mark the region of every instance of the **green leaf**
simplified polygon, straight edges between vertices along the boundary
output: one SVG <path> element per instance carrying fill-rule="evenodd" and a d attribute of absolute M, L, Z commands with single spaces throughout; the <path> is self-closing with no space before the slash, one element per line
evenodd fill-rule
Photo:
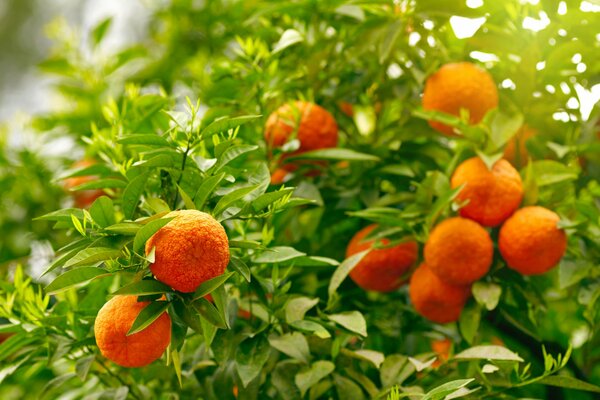
<path fill-rule="evenodd" d="M 361 313 L 357 311 L 351 311 L 342 313 L 329 315 L 328 318 L 332 321 L 343 327 L 364 337 L 368 336 L 367 335 L 367 328 L 366 321 Z"/>
<path fill-rule="evenodd" d="M 595 385 L 569 376 L 563 375 L 550 375 L 552 376 L 547 376 L 536 382 L 538 383 L 550 386 L 592 392 L 596 393 L 600 393 L 600 386 Z"/>
<path fill-rule="evenodd" d="M 383 353 L 376 351 L 365 349 L 362 349 L 352 352 L 357 356 L 362 359 L 368 361 L 374 365 L 378 369 L 380 368 L 385 359 L 385 355 Z"/>
<path fill-rule="evenodd" d="M 225 283 L 235 272 L 225 272 L 225 273 L 210 279 L 206 281 L 199 285 L 194 294 L 193 298 L 196 299 L 201 298 L 205 296 L 213 291 L 217 288 Z"/>
<path fill-rule="evenodd" d="M 283 246 L 279 246 L 270 248 L 253 258 L 253 262 L 257 264 L 268 263 L 279 263 L 289 261 L 307 255 L 304 253 L 300 252 L 295 249 L 291 247 Z"/>
<path fill-rule="evenodd" d="M 64 267 L 76 267 L 83 266 L 92 265 L 101 261 L 113 259 L 119 257 L 122 253 L 122 251 L 116 249 L 104 247 L 89 247 L 78 252 L 75 256 L 65 263 Z"/>
<path fill-rule="evenodd" d="M 175 168 L 179 168 L 178 163 L 182 163 L 181 162 L 180 154 L 175 152 L 166 152 L 168 153 L 159 154 L 151 158 L 146 160 L 142 160 L 134 164 L 136 167 L 151 168 L 165 168 L 170 169 Z"/>
<path fill-rule="evenodd" d="M 319 298 L 297 297 L 288 301 L 285 308 L 286 322 L 290 323 L 304 319 L 305 313 L 319 303 Z"/>
<path fill-rule="evenodd" d="M 432 366 L 433 364 L 437 359 L 437 357 L 434 357 L 426 361 L 422 361 L 418 359 L 412 357 L 408 357 L 409 362 L 414 366 L 417 372 L 423 371 L 424 370 Z"/>
<path fill-rule="evenodd" d="M 225 166 L 232 161 L 246 153 L 253 151 L 259 148 L 258 146 L 254 145 L 248 145 L 243 144 L 239 145 L 235 145 L 228 148 L 219 158 L 217 162 L 213 168 L 215 172 L 219 171 Z"/>
<path fill-rule="evenodd" d="M 242 341 L 237 348 L 235 356 L 235 362 L 238 375 L 242 382 L 242 385 L 245 387 L 255 378 L 260 374 L 264 365 L 269 358 L 270 350 L 270 346 L 268 340 L 261 334 L 255 336 Z"/>
<path fill-rule="evenodd" d="M 483 346 L 474 346 L 459 353 L 454 356 L 455 359 L 464 360 L 482 359 L 491 360 L 513 361 L 522 362 L 524 361 L 519 355 L 502 346 L 490 345 Z"/>
<path fill-rule="evenodd" d="M 174 216 L 169 218 L 163 218 L 151 221 L 142 227 L 137 233 L 134 238 L 133 250 L 137 252 L 143 248 L 148 239 L 164 226 L 174 219 Z"/>
<path fill-rule="evenodd" d="M 331 160 L 354 161 L 380 161 L 379 157 L 370 154 L 362 153 L 353 150 L 341 148 L 329 148 L 323 149 L 309 151 L 296 155 L 288 157 L 287 160 L 299 159 L 320 160 Z"/>
<path fill-rule="evenodd" d="M 71 189 L 72 191 L 85 190 L 95 189 L 116 188 L 124 188 L 128 185 L 124 180 L 109 178 L 104 179 L 100 179 L 85 183 L 77 186 Z"/>
<path fill-rule="evenodd" d="M 540 187 L 577 179 L 577 171 L 556 161 L 546 160 L 541 160 L 530 163 L 532 170 L 532 174 L 535 180 L 536 184 Z"/>
<path fill-rule="evenodd" d="M 397 19 L 390 23 L 385 31 L 385 35 L 379 46 L 379 61 L 382 65 L 388 58 L 397 41 L 398 38 L 403 31 L 404 26 L 401 20 Z"/>
<path fill-rule="evenodd" d="M 287 355 L 304 363 L 309 363 L 310 351 L 306 338 L 299 331 L 278 336 L 274 335 L 269 336 L 269 342 L 272 347 Z"/>
<path fill-rule="evenodd" d="M 386 357 L 380 369 L 380 377 L 383 387 L 389 387 L 393 385 L 402 385 L 405 380 L 413 374 L 416 370 L 413 364 L 409 362 L 409 360 L 407 356 L 399 354 L 391 354 Z"/>
<path fill-rule="evenodd" d="M 227 321 L 225 319 L 223 314 L 219 312 L 215 305 L 203 297 L 202 297 L 195 300 L 192 304 L 193 307 L 196 312 L 201 314 L 207 322 L 216 327 L 223 329 L 228 329 Z"/>
<path fill-rule="evenodd" d="M 101 196 L 93 202 L 90 208 L 90 214 L 96 224 L 103 228 L 105 228 L 116 223 L 115 217 L 113 201 L 106 196 Z"/>
<path fill-rule="evenodd" d="M 214 191 L 219 184 L 224 178 L 226 174 L 225 173 L 221 173 L 204 179 L 202 183 L 198 188 L 194 197 L 195 209 L 202 210 L 206 202 L 210 196 Z"/>
<path fill-rule="evenodd" d="M 459 379 L 461 380 L 456 380 L 445 383 L 433 389 L 427 393 L 420 399 L 425 400 L 441 400 L 459 389 L 465 387 L 476 379 Z"/>
<path fill-rule="evenodd" d="M 286 29 L 283 33 L 279 40 L 275 45 L 272 50 L 272 54 L 276 54 L 293 45 L 302 42 L 304 39 L 302 35 L 297 30 L 293 29 Z"/>
<path fill-rule="evenodd" d="M 195 204 L 192 199 L 179 184 L 175 184 L 177 188 L 179 194 L 183 200 L 185 205 L 185 208 L 191 210 L 195 209 Z"/>
<path fill-rule="evenodd" d="M 131 283 L 122 287 L 113 293 L 113 295 L 144 295 L 161 294 L 173 291 L 170 287 L 158 281 L 154 280 L 142 280 L 140 281 Z"/>
<path fill-rule="evenodd" d="M 232 205 L 237 201 L 245 197 L 245 196 L 259 187 L 259 185 L 252 185 L 237 189 L 233 191 L 222 197 L 216 205 L 213 211 L 213 215 L 218 216 L 222 214 L 226 209 Z"/>
<path fill-rule="evenodd" d="M 75 370 L 77 375 L 82 381 L 86 380 L 89 372 L 93 363 L 96 359 L 96 355 L 92 355 L 88 356 L 82 357 L 77 360 L 75 367 Z"/>
<path fill-rule="evenodd" d="M 112 23 L 112 17 L 108 17 L 103 20 L 95 26 L 91 32 L 91 40 L 94 47 L 98 45 L 102 40 L 105 36 L 109 29 Z"/>
<path fill-rule="evenodd" d="M 0 363 L 24 347 L 36 341 L 40 338 L 35 335 L 32 335 L 30 331 L 17 334 L 13 335 L 4 340 L 4 342 L 0 344 Z"/>
<path fill-rule="evenodd" d="M 65 290 L 77 285 L 85 283 L 99 277 L 110 275 L 106 270 L 94 267 L 82 267 L 67 271 L 53 280 L 45 289 L 46 293 L 50 294 Z"/>
<path fill-rule="evenodd" d="M 260 196 L 254 200 L 250 203 L 254 211 L 257 212 L 261 210 L 274 203 L 280 199 L 293 193 L 294 188 L 284 188 L 273 192 L 265 193 Z"/>
<path fill-rule="evenodd" d="M 331 334 L 320 324 L 316 322 L 307 320 L 298 320 L 289 324 L 294 328 L 304 332 L 313 334 L 322 339 L 330 338 Z"/>
<path fill-rule="evenodd" d="M 363 258 L 371 250 L 365 250 L 351 256 L 342 262 L 334 272 L 331 278 L 328 289 L 328 295 L 330 299 L 331 299 L 338 288 L 351 271 Z"/>
<path fill-rule="evenodd" d="M 63 209 L 52 212 L 44 215 L 40 217 L 35 218 L 35 220 L 42 220 L 62 222 L 67 222 L 71 221 L 71 215 L 73 215 L 80 220 L 84 218 L 83 210 L 75 208 L 69 208 L 67 209 Z"/>
<path fill-rule="evenodd" d="M 345 4 L 336 8 L 335 11 L 336 14 L 347 16 L 355 19 L 362 22 L 365 18 L 365 14 L 362 8 L 357 5 Z"/>
<path fill-rule="evenodd" d="M 469 302 L 462 311 L 460 315 L 459 322 L 459 329 L 463 337 L 469 344 L 473 344 L 474 341 L 479 328 L 481 316 L 481 309 L 477 303 Z"/>
<path fill-rule="evenodd" d="M 128 183 L 122 195 L 122 208 L 125 219 L 132 219 L 141 196 L 145 189 L 146 183 L 151 173 L 147 172 L 137 176 Z"/>
<path fill-rule="evenodd" d="M 251 281 L 251 272 L 249 268 L 243 260 L 235 256 L 230 256 L 230 261 L 228 267 L 229 268 L 243 276 L 246 281 L 249 282 Z"/>
<path fill-rule="evenodd" d="M 316 384 L 321 380 L 330 374 L 335 370 L 335 366 L 332 362 L 320 360 L 314 363 L 301 371 L 296 375 L 295 380 L 296 386 L 300 389 L 302 398 L 310 388 Z"/>
<path fill-rule="evenodd" d="M 170 143 L 166 139 L 161 136 L 154 134 L 132 134 L 118 139 L 117 142 L 121 144 L 132 145 L 130 144 L 139 145 L 153 146 L 166 147 L 170 147 Z"/>
<path fill-rule="evenodd" d="M 366 398 L 360 386 L 353 381 L 349 379 L 338 374 L 333 374 L 333 378 L 336 389 L 338 395 L 338 399 L 344 399 L 361 400 Z"/>
<path fill-rule="evenodd" d="M 480 281 L 474 283 L 472 287 L 472 292 L 475 299 L 480 305 L 485 306 L 486 309 L 490 311 L 495 309 L 498 304 L 502 291 L 502 289 L 500 285 L 493 283 Z"/>
<path fill-rule="evenodd" d="M 490 125 L 491 135 L 491 139 L 495 146 L 495 150 L 507 143 L 517 132 L 523 124 L 523 115 L 519 113 L 511 115 L 509 115 L 499 112 L 494 112 Z"/>
<path fill-rule="evenodd" d="M 127 223 L 120 223 L 109 226 L 103 230 L 107 231 L 111 233 L 131 236 L 135 235 L 141 228 L 143 226 L 136 223 L 125 222 Z"/>
<path fill-rule="evenodd" d="M 237 127 L 261 117 L 263 115 L 248 115 L 246 116 L 242 116 L 230 118 L 226 117 L 221 118 L 214 121 L 201 131 L 201 137 L 205 140 L 218 133 L 225 132 L 229 130 Z"/>
<path fill-rule="evenodd" d="M 131 327 L 126 336 L 132 335 L 143 330 L 149 326 L 164 313 L 169 306 L 170 303 L 166 301 L 153 301 L 141 310 Z"/>
<path fill-rule="evenodd" d="M 259 249 L 263 248 L 262 244 L 260 242 L 251 240 L 230 240 L 229 243 L 229 247 L 232 248 L 254 249 Z"/>

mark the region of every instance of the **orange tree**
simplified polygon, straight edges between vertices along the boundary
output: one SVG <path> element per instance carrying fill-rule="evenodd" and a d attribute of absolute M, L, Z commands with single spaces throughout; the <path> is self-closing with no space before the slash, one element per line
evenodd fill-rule
<path fill-rule="evenodd" d="M 56 90 L 68 100 L 60 110 L 31 119 L 40 135 L 70 135 L 87 161 L 33 155 L 41 165 L 63 165 L 52 178 L 35 180 L 44 188 L 29 205 L 26 219 L 36 215 L 37 237 L 51 239 L 55 254 L 40 273 L 18 258 L 25 252 L 2 255 L 4 280 L 0 283 L 1 398 L 48 398 L 359 399 L 526 398 L 591 399 L 600 394 L 600 306 L 600 237 L 598 111 L 589 92 L 598 79 L 598 6 L 586 1 L 314 1 L 170 1 L 154 10 L 145 41 L 110 54 L 102 44 L 112 20 L 101 21 L 82 42 L 58 23 L 49 30 L 57 39 L 56 49 L 40 68 L 57 75 Z M 16 169 L 31 170 L 35 164 L 5 156 L 1 179 L 15 185 L 3 194 L 2 215 L 4 219 L 31 189 Z M 67 207 L 46 213 L 38 206 L 49 193 L 62 193 Z M 76 192 L 95 193 L 89 202 L 81 202 Z M 14 240 L 17 232 L 8 225 L 5 236 Z"/>

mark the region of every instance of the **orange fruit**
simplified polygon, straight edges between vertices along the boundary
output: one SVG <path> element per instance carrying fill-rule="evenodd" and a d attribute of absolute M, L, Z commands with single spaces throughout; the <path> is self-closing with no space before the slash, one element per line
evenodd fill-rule
<path fill-rule="evenodd" d="M 466 205 L 461 208 L 459 212 L 461 216 L 471 219 L 485 226 L 497 226 L 509 217 L 519 206 L 523 197 L 523 189 L 521 177 L 517 170 L 507 161 L 503 159 L 497 161 L 490 170 L 479 157 L 473 157 L 461 163 L 454 172 L 451 179 L 451 188 L 456 188 L 464 184 L 463 188 L 456 198 L 459 202 L 469 201 Z"/>
<path fill-rule="evenodd" d="M 354 115 L 353 105 L 351 103 L 344 101 L 340 101 L 338 105 L 339 105 L 340 110 L 347 116 L 352 118 Z"/>
<path fill-rule="evenodd" d="M 201 283 L 224 273 L 229 261 L 229 247 L 227 235 L 222 225 L 209 214 L 195 210 L 182 210 L 171 212 L 164 217 L 175 217 L 171 221 L 161 228 L 146 242 L 145 251 L 147 256 L 155 247 L 155 259 L 150 268 L 156 279 L 181 292 L 194 292 Z"/>
<path fill-rule="evenodd" d="M 418 244 L 414 241 L 407 241 L 391 247 L 371 250 L 350 272 L 350 277 L 357 285 L 366 290 L 385 292 L 389 292 L 395 290 L 401 286 L 406 281 L 402 278 L 418 258 Z M 371 248 L 375 243 L 374 239 L 365 240 L 363 239 L 378 226 L 374 224 L 368 226 L 357 232 L 348 245 L 346 252 L 346 257 Z M 382 239 L 381 242 L 384 246 L 389 243 L 389 239 Z"/>
<path fill-rule="evenodd" d="M 470 295 L 470 286 L 458 286 L 447 283 L 441 279 L 423 262 L 414 272 L 410 280 L 409 287 L 409 293 L 411 301 L 416 311 L 424 317 L 434 322 L 441 323 L 448 323 L 458 320 L 461 312 Z"/>
<path fill-rule="evenodd" d="M 99 311 L 95 321 L 94 330 L 97 344 L 103 356 L 123 367 L 143 367 L 160 358 L 169 345 L 171 338 L 171 320 L 166 311 L 162 314 L 146 328 L 134 334 L 126 336 L 140 312 L 150 302 L 138 302 L 135 294 L 125 296 L 115 296 L 105 304 Z"/>
<path fill-rule="evenodd" d="M 286 176 L 291 172 L 282 167 L 278 168 L 271 174 L 271 178 L 270 183 L 273 185 L 279 185 L 285 182 L 285 180 Z"/>
<path fill-rule="evenodd" d="M 338 129 L 337 124 L 333 116 L 323 108 L 313 103 L 302 101 L 297 101 L 283 105 L 271 114 L 267 120 L 265 128 L 265 138 L 270 147 L 281 147 L 292 138 L 298 139 L 300 143 L 300 148 L 294 153 L 296 154 L 308 151 L 337 146 L 338 138 Z"/>
<path fill-rule="evenodd" d="M 498 242 L 500 252 L 509 267 L 525 275 L 532 275 L 543 274 L 557 265 L 565 253 L 567 246 L 567 237 L 565 232 L 557 227 L 560 217 L 552 211 L 540 206 L 529 206 L 516 211 L 503 225 L 500 230 Z"/>
<path fill-rule="evenodd" d="M 460 116 L 460 110 L 464 108 L 468 110 L 471 125 L 479 123 L 488 111 L 498 106 L 498 95 L 496 85 L 491 76 L 488 72 L 469 62 L 447 63 L 426 80 L 422 101 L 423 109 L 428 110 L 439 111 L 456 116 Z M 455 134 L 452 127 L 436 121 L 429 121 L 430 126 L 444 134 L 449 135 Z"/>
<path fill-rule="evenodd" d="M 74 205 L 78 208 L 87 208 L 98 198 L 104 194 L 103 189 L 80 190 L 71 192 L 71 189 L 80 185 L 97 180 L 98 176 L 77 176 L 75 177 L 68 178 L 63 181 L 63 186 L 66 191 L 71 193 L 74 200 Z M 71 168 L 75 168 L 80 169 L 89 167 L 97 163 L 95 160 L 85 159 L 74 163 Z"/>
<path fill-rule="evenodd" d="M 442 364 L 446 362 L 449 358 L 452 345 L 452 341 L 446 337 L 445 339 L 433 340 L 431 343 L 431 349 L 437 354 L 437 358 L 432 365 L 435 368 L 439 367 Z"/>
<path fill-rule="evenodd" d="M 529 154 L 526 145 L 527 141 L 538 133 L 536 130 L 524 124 L 507 143 L 504 150 L 504 158 L 513 165 L 519 167 L 526 164 L 529 158 Z"/>
<path fill-rule="evenodd" d="M 487 231 L 474 221 L 459 217 L 453 217 L 445 220 L 438 224 L 431 232 L 424 248 L 424 256 L 426 264 L 442 281 L 455 285 L 467 285 L 483 277 L 488 271 L 492 263 L 493 251 L 493 243 Z"/>

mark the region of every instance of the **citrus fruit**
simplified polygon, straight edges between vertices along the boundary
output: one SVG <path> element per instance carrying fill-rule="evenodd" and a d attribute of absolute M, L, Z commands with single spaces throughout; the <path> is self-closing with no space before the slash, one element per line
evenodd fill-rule
<path fill-rule="evenodd" d="M 418 258 L 418 244 L 414 241 L 407 241 L 394 246 L 377 249 L 373 249 L 363 257 L 357 265 L 350 272 L 350 277 L 357 285 L 366 290 L 385 292 L 389 292 L 395 290 L 405 283 L 404 276 Z M 346 258 L 365 250 L 371 249 L 375 243 L 374 239 L 365 239 L 378 225 L 374 224 L 366 227 L 356 233 L 349 243 L 346 252 Z M 385 238 L 380 240 L 381 244 L 385 246 L 390 242 Z"/>
<path fill-rule="evenodd" d="M 483 277 L 488 271 L 492 263 L 493 251 L 493 243 L 487 231 L 477 223 L 471 220 L 459 217 L 455 217 L 444 220 L 432 230 L 424 247 L 424 257 L 427 265 L 443 282 L 455 285 L 467 285 Z"/>
<path fill-rule="evenodd" d="M 76 187 L 83 184 L 95 181 L 99 178 L 93 175 L 89 176 L 77 176 L 65 179 L 63 182 L 63 186 L 66 191 L 71 193 L 74 200 L 74 205 L 78 208 L 87 208 L 98 198 L 104 194 L 103 190 L 99 189 L 82 190 L 72 191 L 71 190 Z M 85 159 L 74 163 L 71 168 L 76 169 L 81 169 L 89 167 L 97 163 L 95 160 Z"/>
<path fill-rule="evenodd" d="M 227 235 L 222 225 L 209 214 L 195 210 L 182 210 L 170 212 L 164 218 L 175 218 L 158 230 L 146 243 L 145 250 L 147 255 L 155 248 L 154 262 L 149 266 L 156 279 L 181 292 L 193 292 L 201 283 L 224 273 L 229 261 L 229 247 Z"/>
<path fill-rule="evenodd" d="M 485 114 L 492 109 L 498 107 L 498 95 L 496 85 L 488 72 L 469 62 L 447 63 L 426 80 L 422 101 L 423 109 L 428 110 L 438 111 L 460 117 L 460 110 L 464 108 L 469 111 L 470 124 L 475 124 L 481 121 Z M 453 135 L 454 131 L 452 127 L 436 121 L 429 121 L 430 126 L 446 135 Z"/>
<path fill-rule="evenodd" d="M 524 275 L 533 275 L 545 273 L 556 265 L 564 255 L 567 247 L 567 238 L 566 233 L 557 227 L 560 217 L 552 211 L 540 206 L 529 206 L 518 210 L 501 226 L 498 243 L 501 254 L 508 266 Z"/>
<path fill-rule="evenodd" d="M 431 270 L 424 262 L 416 269 L 411 277 L 409 285 L 409 293 L 411 301 L 416 311 L 424 317 L 434 322 L 441 323 L 448 323 L 458 320 L 461 312 L 470 295 L 470 286 L 462 286 L 452 285 L 443 281 L 435 274 Z"/>
<path fill-rule="evenodd" d="M 143 367 L 160 358 L 169 345 L 171 338 L 171 320 L 166 311 L 162 314 L 148 326 L 137 333 L 127 336 L 128 332 L 141 311 L 150 302 L 137 302 L 137 296 L 129 295 L 125 296 L 115 296 L 105 304 L 98 313 L 94 327 L 94 332 L 97 344 L 103 356 L 123 367 Z"/>
<path fill-rule="evenodd" d="M 485 226 L 497 226 L 512 214 L 519 206 L 523 197 L 523 189 L 521 177 L 516 169 L 506 160 L 500 159 L 489 169 L 479 157 L 473 157 L 461 163 L 454 172 L 451 179 L 452 188 L 456 188 L 462 185 L 465 185 L 457 196 L 457 200 L 461 202 L 467 201 L 466 205 L 461 208 L 459 212 L 461 216 L 471 219 Z"/>

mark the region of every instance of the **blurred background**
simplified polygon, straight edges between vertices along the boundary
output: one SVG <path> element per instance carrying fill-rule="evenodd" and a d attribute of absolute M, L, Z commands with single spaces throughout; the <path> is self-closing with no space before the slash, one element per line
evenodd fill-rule
<path fill-rule="evenodd" d="M 100 1 L 90 0 L 75 1 L 67 0 L 1 0 L 0 5 L 0 121 L 12 121 L 20 115 L 49 111 L 52 103 L 51 76 L 41 74 L 36 65 L 46 58 L 52 45 L 45 32 L 47 25 L 58 19 L 63 19 L 71 26 L 75 26 L 83 35 L 100 21 L 110 16 L 114 18 L 110 32 L 103 44 L 108 50 L 118 48 L 134 42 L 143 40 L 150 14 L 150 3 L 137 0 L 104 0 Z"/>

